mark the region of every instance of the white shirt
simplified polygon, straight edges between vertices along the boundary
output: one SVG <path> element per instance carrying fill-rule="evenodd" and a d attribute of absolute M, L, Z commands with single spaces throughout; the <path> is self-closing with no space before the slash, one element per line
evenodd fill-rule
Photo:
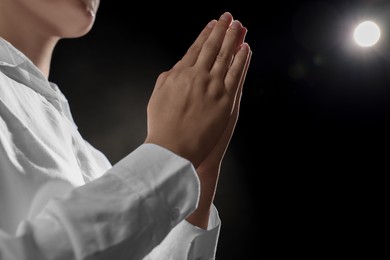
<path fill-rule="evenodd" d="M 220 227 L 220 220 L 215 207 L 212 208 L 208 230 L 204 230 L 191 225 L 184 220 L 197 206 L 199 194 L 199 180 L 191 163 L 187 160 L 159 146 L 151 144 L 143 144 L 119 162 L 112 166 L 105 156 L 89 144 L 80 134 L 72 118 L 67 100 L 56 85 L 48 81 L 27 57 L 0 37 L 0 260 L 102 259 L 117 260 L 150 259 L 167 260 L 214 259 Z"/>

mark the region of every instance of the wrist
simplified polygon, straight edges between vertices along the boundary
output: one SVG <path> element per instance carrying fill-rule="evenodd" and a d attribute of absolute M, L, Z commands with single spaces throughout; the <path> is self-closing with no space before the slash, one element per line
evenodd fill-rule
<path fill-rule="evenodd" d="M 201 228 L 205 230 L 207 230 L 209 219 L 211 207 L 210 209 L 210 206 L 208 210 L 199 209 L 199 208 L 197 209 L 190 215 L 186 218 L 186 221 L 195 226 Z"/>

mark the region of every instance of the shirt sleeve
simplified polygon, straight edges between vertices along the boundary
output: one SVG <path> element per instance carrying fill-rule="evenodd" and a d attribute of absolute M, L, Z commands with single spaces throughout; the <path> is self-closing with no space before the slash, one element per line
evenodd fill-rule
<path fill-rule="evenodd" d="M 167 236 L 158 246 L 154 248 L 152 252 L 145 257 L 144 260 L 176 260 L 215 259 L 218 239 L 221 224 L 218 212 L 215 206 L 212 205 L 211 211 L 208 224 L 209 223 L 207 230 L 196 227 L 184 220 L 174 227 Z M 95 155 L 98 161 L 105 161 L 106 159 L 105 155 L 88 143 L 90 149 Z"/>
<path fill-rule="evenodd" d="M 221 222 L 216 207 L 212 204 L 207 230 L 199 228 L 184 220 L 174 227 L 163 241 L 157 246 L 142 260 L 199 260 L 206 259 L 208 260 L 216 258 L 217 245 L 221 226 Z M 90 150 L 95 154 L 97 161 L 109 163 L 106 158 L 105 155 L 98 150 L 92 145 L 87 142 Z"/>
<path fill-rule="evenodd" d="M 182 221 L 196 208 L 199 197 L 199 181 L 190 162 L 161 147 L 151 144 L 144 144 L 116 164 L 101 177 L 73 190 L 64 198 L 57 198 L 50 201 L 41 214 L 31 220 L 26 220 L 19 225 L 16 235 L 11 235 L 0 230 L 0 259 L 15 260 L 40 259 L 86 259 L 90 260 L 99 259 L 142 259 L 161 243 L 174 227 L 178 226 L 177 233 L 195 234 L 197 237 L 197 232 L 184 232 L 186 228 L 195 228 Z M 190 244 L 197 244 L 196 238 Z M 139 174 L 131 174 L 135 171 Z M 173 244 L 167 240 L 167 244 Z M 190 247 L 196 250 L 195 246 Z"/>

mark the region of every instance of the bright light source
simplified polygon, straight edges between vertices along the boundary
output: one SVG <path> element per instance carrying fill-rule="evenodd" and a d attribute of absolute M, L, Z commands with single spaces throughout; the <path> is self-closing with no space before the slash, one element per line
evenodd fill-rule
<path fill-rule="evenodd" d="M 357 26 L 354 32 L 354 38 L 357 44 L 363 47 L 370 47 L 374 45 L 379 41 L 381 34 L 379 26 L 375 23 L 371 21 L 367 21 L 363 22 Z"/>

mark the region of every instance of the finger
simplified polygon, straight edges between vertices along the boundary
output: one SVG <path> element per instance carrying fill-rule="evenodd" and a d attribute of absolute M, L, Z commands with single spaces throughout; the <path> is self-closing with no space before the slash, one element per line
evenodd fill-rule
<path fill-rule="evenodd" d="M 218 55 L 217 56 L 210 72 L 215 75 L 219 75 L 224 78 L 228 69 L 230 66 L 234 56 L 237 51 L 237 49 L 243 42 L 244 33 L 246 30 L 238 20 L 234 20 L 227 32 Z"/>
<path fill-rule="evenodd" d="M 242 90 L 243 84 L 240 84 L 235 99 L 230 119 L 226 128 L 224 132 L 220 138 L 213 151 L 214 156 L 216 157 L 215 160 L 222 160 L 219 158 L 223 158 L 225 154 L 231 139 L 238 120 L 239 113 L 242 94 Z"/>
<path fill-rule="evenodd" d="M 251 51 L 249 51 L 247 60 L 242 75 L 235 98 L 235 99 L 232 111 L 231 117 L 227 126 L 224 133 L 221 138 L 221 141 L 227 144 L 229 143 L 234 131 L 236 125 L 238 120 L 242 95 L 243 87 L 245 80 L 250 61 L 251 57 Z M 223 153 L 225 153 L 227 146 L 226 147 L 224 152 L 223 150 Z"/>
<path fill-rule="evenodd" d="M 249 51 L 248 55 L 245 65 L 244 70 L 241 77 L 239 85 L 239 91 L 241 88 L 241 92 L 246 78 L 246 77 L 249 66 L 252 56 L 252 52 L 249 47 L 248 45 Z"/>
<path fill-rule="evenodd" d="M 251 51 L 249 46 L 247 43 L 243 43 L 235 56 L 231 65 L 227 72 L 225 80 L 225 85 L 226 87 L 228 92 L 231 92 L 236 93 L 240 86 L 242 86 L 246 77 L 247 71 L 250 63 L 251 55 Z"/>
<path fill-rule="evenodd" d="M 246 35 L 248 31 L 246 27 L 242 27 L 241 31 L 241 35 L 237 45 L 236 47 L 235 54 L 238 51 L 241 46 L 245 41 Z"/>
<path fill-rule="evenodd" d="M 197 60 L 198 57 L 204 43 L 207 39 L 211 33 L 214 27 L 217 22 L 217 20 L 211 20 L 198 36 L 197 38 L 187 51 L 185 55 L 183 57 L 175 66 L 175 67 L 180 66 L 187 66 L 185 67 L 193 66 Z"/>
<path fill-rule="evenodd" d="M 230 121 L 228 125 L 228 129 L 234 129 L 237 119 L 238 119 L 240 106 L 243 88 L 243 87 L 248 69 L 252 53 L 253 52 L 249 51 L 248 56 L 241 78 L 235 97 L 233 108 Z"/>
<path fill-rule="evenodd" d="M 228 12 L 225 12 L 220 18 L 214 27 L 211 33 L 207 39 L 204 43 L 200 52 L 196 65 L 207 70 L 210 70 L 219 52 L 225 37 L 227 31 L 233 19 L 232 15 Z"/>
<path fill-rule="evenodd" d="M 246 62 L 242 76 L 235 97 L 234 104 L 232 110 L 231 116 L 227 126 L 216 147 L 213 149 L 216 149 L 216 153 L 221 155 L 222 157 L 225 153 L 228 145 L 231 139 L 236 125 L 238 120 L 242 95 L 243 87 L 250 61 L 251 55 L 251 51 L 249 51 L 248 57 Z M 225 145 L 220 145 L 223 144 Z"/>

